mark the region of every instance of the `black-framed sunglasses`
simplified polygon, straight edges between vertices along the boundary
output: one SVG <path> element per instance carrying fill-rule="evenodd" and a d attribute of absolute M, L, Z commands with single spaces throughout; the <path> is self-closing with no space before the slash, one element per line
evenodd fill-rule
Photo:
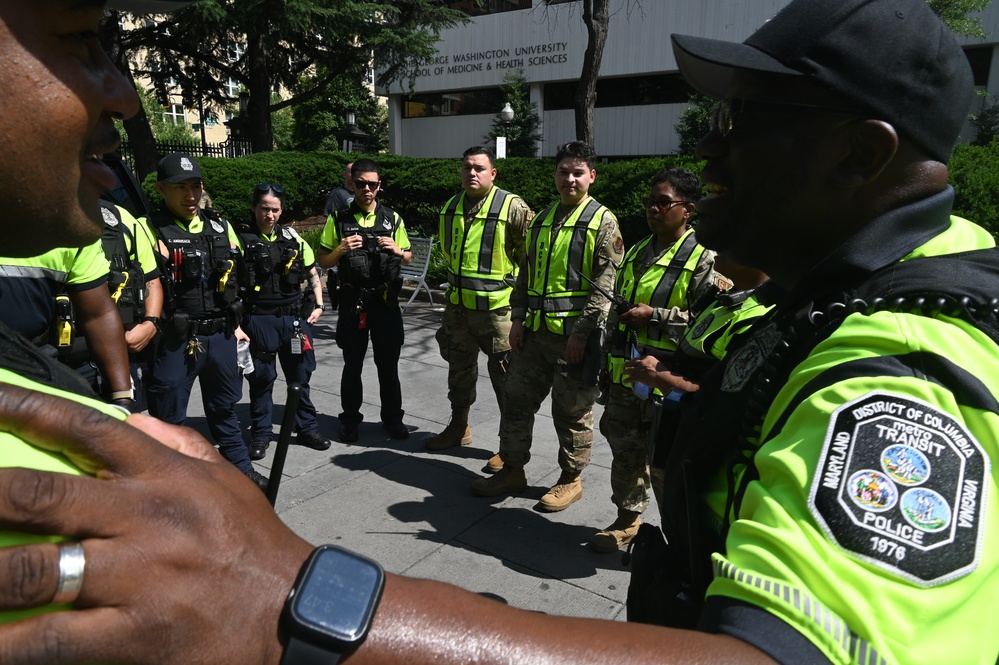
<path fill-rule="evenodd" d="M 661 212 L 667 212 L 676 206 L 691 203 L 690 201 L 680 200 L 673 200 L 667 197 L 661 197 L 657 198 L 649 197 L 645 197 L 642 201 L 644 207 L 648 209 L 653 208 L 657 209 Z"/>
<path fill-rule="evenodd" d="M 380 184 L 380 180 L 376 181 L 354 180 L 354 185 L 356 189 L 365 189 L 376 190 Z"/>
<path fill-rule="evenodd" d="M 743 113 L 762 112 L 782 112 L 824 114 L 838 114 L 862 116 L 867 113 L 859 109 L 797 103 L 793 102 L 752 100 L 744 99 L 723 99 L 712 110 L 711 119 L 711 130 L 717 130 L 723 137 L 728 135 L 731 131 L 737 118 Z"/>
<path fill-rule="evenodd" d="M 283 194 L 285 190 L 283 186 L 267 183 L 261 183 L 256 186 L 256 191 L 262 192 L 273 191 L 279 194 Z"/>

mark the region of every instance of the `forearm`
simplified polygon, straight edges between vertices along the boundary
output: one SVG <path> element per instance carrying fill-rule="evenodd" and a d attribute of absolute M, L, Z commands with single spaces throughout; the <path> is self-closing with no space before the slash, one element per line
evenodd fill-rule
<path fill-rule="evenodd" d="M 146 315 L 158 318 L 162 316 L 163 304 L 164 301 L 162 283 L 160 277 L 146 283 L 145 311 Z"/>
<path fill-rule="evenodd" d="M 330 249 L 323 247 L 319 247 L 316 253 L 316 263 L 321 267 L 328 269 L 336 266 L 342 256 L 346 252 L 342 252 L 339 245 L 336 248 Z"/>
<path fill-rule="evenodd" d="M 711 662 L 742 663 L 772 662 L 751 646 L 727 636 L 675 630 L 641 624 L 559 617 L 519 610 L 443 583 L 388 575 L 384 595 L 370 634 L 360 650 L 348 660 L 354 665 L 373 665 L 404 662 L 408 665 L 451 663 L 555 665 L 568 662 L 617 664 Z"/>
<path fill-rule="evenodd" d="M 78 319 L 77 322 L 87 340 L 89 350 L 106 380 L 112 392 L 131 390 L 131 379 L 129 371 L 128 352 L 123 325 L 116 307 L 105 286 L 70 293 Z"/>
<path fill-rule="evenodd" d="M 86 338 L 90 352 L 112 392 L 131 391 L 131 377 L 129 372 L 128 351 L 122 322 L 116 310 L 112 310 L 98 316 L 82 319 L 80 324 Z"/>

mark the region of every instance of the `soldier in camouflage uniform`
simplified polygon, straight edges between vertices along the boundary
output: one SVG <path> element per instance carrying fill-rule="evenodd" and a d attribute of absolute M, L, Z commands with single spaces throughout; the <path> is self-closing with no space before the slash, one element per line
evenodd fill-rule
<path fill-rule="evenodd" d="M 500 429 L 500 458 L 504 466 L 494 476 L 473 481 L 472 492 L 482 497 L 520 492 L 527 486 L 523 467 L 529 460 L 535 414 L 550 390 L 552 394 L 552 414 L 559 445 L 560 479 L 539 502 L 539 509 L 549 511 L 563 510 L 582 496 L 581 471 L 589 463 L 593 424 L 593 405 L 597 396 L 596 371 L 588 378 L 584 358 L 595 368 L 602 359 L 598 330 L 611 304 L 599 290 L 592 288 L 589 279 L 609 292 L 613 287 L 616 268 L 623 256 L 624 245 L 615 215 L 588 195 L 588 189 L 596 177 L 594 149 L 587 144 L 575 140 L 559 147 L 556 156 L 555 182 L 561 199 L 533 219 L 528 231 L 527 250 L 511 299 L 512 321 L 510 340 L 513 353 L 504 391 L 504 407 Z"/>
<path fill-rule="evenodd" d="M 464 151 L 462 166 L 462 192 L 451 198 L 444 206 L 440 215 L 439 239 L 448 267 L 447 303 L 441 326 L 436 335 L 441 355 L 448 364 L 448 396 L 452 410 L 450 422 L 445 429 L 427 440 L 428 450 L 440 450 L 471 443 L 472 437 L 468 422 L 469 409 L 475 401 L 478 376 L 478 358 L 480 350 L 486 355 L 488 372 L 501 414 L 503 410 L 503 384 L 509 362 L 511 317 L 510 296 L 524 249 L 525 237 L 533 212 L 519 196 L 498 188 L 493 184 L 496 174 L 493 153 L 487 148 L 476 146 Z"/>
<path fill-rule="evenodd" d="M 665 360 L 675 351 L 683 336 L 692 304 L 709 291 L 730 288 L 732 283 L 714 271 L 715 253 L 699 245 L 688 222 L 701 195 L 701 185 L 694 173 L 681 169 L 668 169 L 653 176 L 650 194 L 644 201 L 649 228 L 652 234 L 629 249 L 617 272 L 615 291 L 635 307 L 623 312 L 612 309 L 609 315 L 607 340 L 609 392 L 607 405 L 600 423 L 600 430 L 608 440 L 613 454 L 611 473 L 612 500 L 619 510 L 614 523 L 597 533 L 590 542 L 591 548 L 602 553 L 615 551 L 634 538 L 650 498 L 650 474 L 647 448 L 652 417 L 652 397 L 662 398 L 662 393 L 638 382 L 634 385 L 623 376 L 624 362 L 644 351 Z"/>

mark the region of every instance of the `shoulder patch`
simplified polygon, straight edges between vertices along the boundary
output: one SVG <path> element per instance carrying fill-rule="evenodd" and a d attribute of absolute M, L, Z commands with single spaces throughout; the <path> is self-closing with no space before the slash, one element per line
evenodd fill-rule
<path fill-rule="evenodd" d="M 110 210 L 102 206 L 101 209 L 103 219 L 106 224 L 110 227 L 116 227 L 119 222 L 117 218 L 114 213 Z"/>
<path fill-rule="evenodd" d="M 744 388 L 756 371 L 762 366 L 781 338 L 781 333 L 776 324 L 772 323 L 757 332 L 753 333 L 741 348 L 729 355 L 724 372 L 721 389 L 725 392 L 737 392 Z"/>
<path fill-rule="evenodd" d="M 881 391 L 874 391 L 837 409 L 831 416 L 824 446 L 810 491 L 808 508 L 828 536 L 843 550 L 875 566 L 923 587 L 935 586 L 964 576 L 976 569 L 981 556 L 983 510 L 991 462 L 971 433 L 949 413 L 912 397 Z"/>
<path fill-rule="evenodd" d="M 619 236 L 615 238 L 613 247 L 615 253 L 619 255 L 624 252 L 624 243 L 622 238 Z"/>

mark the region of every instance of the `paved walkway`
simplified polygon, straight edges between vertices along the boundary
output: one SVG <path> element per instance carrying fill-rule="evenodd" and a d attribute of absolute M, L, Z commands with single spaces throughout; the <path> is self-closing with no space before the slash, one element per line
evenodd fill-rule
<path fill-rule="evenodd" d="M 556 443 L 547 400 L 537 417 L 531 463 L 526 468 L 529 489 L 516 497 L 488 499 L 473 497 L 468 488 L 498 446 L 499 415 L 482 360 L 477 399 L 469 418 L 474 440 L 471 446 L 430 454 L 423 440 L 445 426 L 451 412 L 446 395 L 446 365 L 439 355 L 434 335 L 443 312 L 438 292 L 436 306 L 416 300 L 405 315 L 406 339 L 400 364 L 406 422 L 412 431 L 409 440 L 391 440 L 378 422 L 377 379 L 369 348 L 365 370 L 364 423 L 359 427 L 360 440 L 352 444 L 338 443 L 339 383 L 343 360 L 334 340 L 336 313 L 326 313 L 315 328 L 318 368 L 312 378 L 312 396 L 320 415 L 320 430 L 335 440 L 331 450 L 320 452 L 291 444 L 275 510 L 294 531 L 315 544 L 334 543 L 375 558 L 390 572 L 448 582 L 522 608 L 556 614 L 623 620 L 628 574 L 618 554 L 593 554 L 586 545 L 595 532 L 613 521 L 617 512 L 610 499 L 610 449 L 605 439 L 596 431 L 591 465 L 583 472 L 584 497 L 565 511 L 552 514 L 535 511 L 533 506 L 559 476 Z M 192 395 L 189 424 L 204 428 L 199 395 Z M 238 411 L 244 426 L 249 422 L 246 388 Z M 257 467 L 268 474 L 274 446 Z M 284 385 L 279 379 L 274 402 L 284 404 Z"/>

